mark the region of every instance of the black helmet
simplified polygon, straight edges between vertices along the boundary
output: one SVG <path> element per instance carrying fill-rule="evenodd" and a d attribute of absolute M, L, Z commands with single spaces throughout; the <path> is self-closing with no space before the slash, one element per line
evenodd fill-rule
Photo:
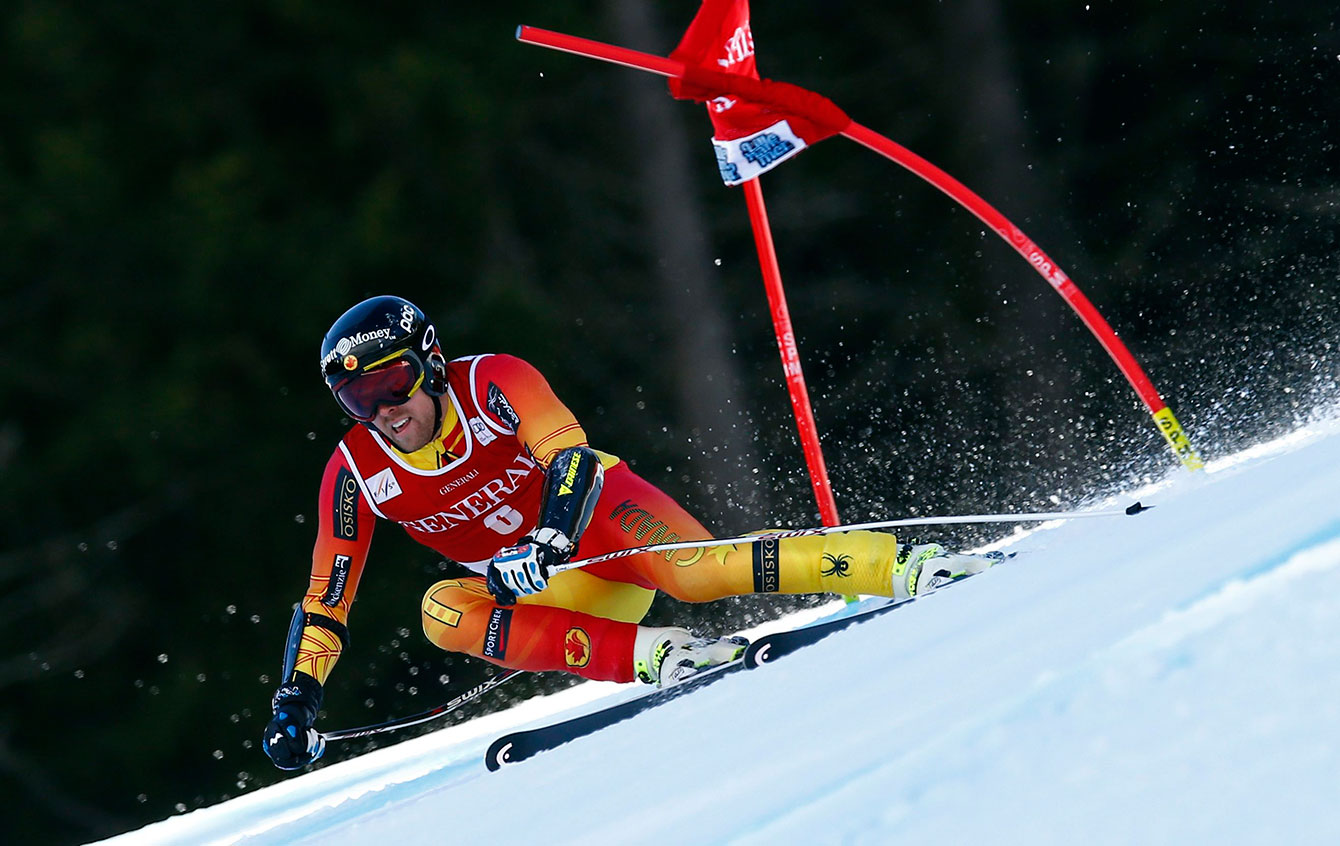
<path fill-rule="evenodd" d="M 446 389 L 446 367 L 434 326 L 417 306 L 400 297 L 379 296 L 364 301 L 347 310 L 329 329 L 322 342 L 320 364 L 324 379 L 344 412 L 353 419 L 366 423 L 373 420 L 380 404 L 399 404 L 407 401 L 420 386 L 431 396 L 440 396 Z"/>

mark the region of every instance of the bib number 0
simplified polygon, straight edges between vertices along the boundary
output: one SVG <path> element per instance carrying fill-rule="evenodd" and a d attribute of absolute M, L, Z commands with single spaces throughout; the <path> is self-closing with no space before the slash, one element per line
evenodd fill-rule
<path fill-rule="evenodd" d="M 513 507 L 505 505 L 484 518 L 483 522 L 486 527 L 502 535 L 511 534 L 521 527 L 524 521 L 522 514 Z"/>

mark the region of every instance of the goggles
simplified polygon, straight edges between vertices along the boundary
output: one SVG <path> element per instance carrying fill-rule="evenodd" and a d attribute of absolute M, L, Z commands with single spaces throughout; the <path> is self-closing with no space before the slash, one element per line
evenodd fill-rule
<path fill-rule="evenodd" d="M 367 423 L 375 419 L 380 405 L 399 405 L 408 401 L 422 385 L 425 377 L 423 364 L 406 350 L 399 358 L 384 364 L 376 363 L 333 389 L 337 401 L 345 413 L 356 421 Z"/>

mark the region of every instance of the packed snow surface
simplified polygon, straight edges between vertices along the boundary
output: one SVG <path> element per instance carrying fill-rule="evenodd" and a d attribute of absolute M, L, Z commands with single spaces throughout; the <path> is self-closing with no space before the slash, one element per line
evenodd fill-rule
<path fill-rule="evenodd" d="M 1139 516 L 1065 521 L 1016 537 L 1014 561 L 760 669 L 727 677 L 711 687 L 535 758 L 489 774 L 481 761 L 489 741 L 510 727 L 544 721 L 631 693 L 623 685 L 589 684 L 323 769 L 105 841 L 120 846 L 191 844 L 370 846 L 455 843 L 1032 844 L 1340 843 L 1340 426 L 1322 422 L 1284 439 L 1093 508 L 1140 500 L 1157 507 Z"/>

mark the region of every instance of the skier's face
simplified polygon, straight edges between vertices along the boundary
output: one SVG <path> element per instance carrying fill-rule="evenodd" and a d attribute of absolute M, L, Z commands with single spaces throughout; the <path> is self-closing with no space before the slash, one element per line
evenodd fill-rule
<path fill-rule="evenodd" d="M 396 448 L 405 453 L 411 453 L 425 446 L 435 435 L 434 426 L 436 410 L 431 396 L 425 390 L 417 390 L 408 400 L 397 405 L 380 404 L 372 422 L 378 431 L 391 441 Z"/>

